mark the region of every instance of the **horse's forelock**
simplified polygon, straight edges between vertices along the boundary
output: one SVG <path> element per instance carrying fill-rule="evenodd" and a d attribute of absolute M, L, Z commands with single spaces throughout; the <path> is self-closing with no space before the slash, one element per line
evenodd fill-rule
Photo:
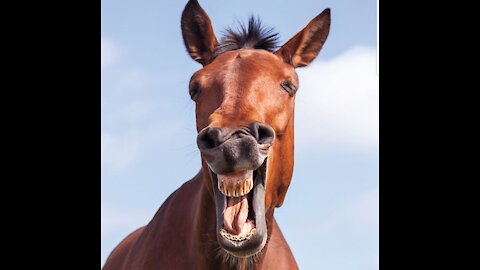
<path fill-rule="evenodd" d="M 275 32 L 273 28 L 262 26 L 260 19 L 253 16 L 250 16 L 248 23 L 248 27 L 240 23 L 238 25 L 235 29 L 231 27 L 224 30 L 224 35 L 221 39 L 220 43 L 216 46 L 213 56 L 215 57 L 222 53 L 243 48 L 262 49 L 272 51 L 278 47 L 277 43 L 279 38 L 279 34 Z"/>

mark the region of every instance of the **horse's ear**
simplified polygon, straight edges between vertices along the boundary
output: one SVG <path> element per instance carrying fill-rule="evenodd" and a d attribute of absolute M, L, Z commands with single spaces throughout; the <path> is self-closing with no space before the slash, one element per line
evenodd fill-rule
<path fill-rule="evenodd" d="M 202 9 L 197 0 L 190 0 L 187 4 L 182 14 L 181 21 L 181 26 L 184 43 L 188 52 L 193 59 L 205 66 L 211 61 L 214 49 L 218 42 L 215 36 L 211 22 L 206 12 Z"/>
<path fill-rule="evenodd" d="M 328 36 L 330 27 L 330 10 L 328 7 L 320 14 L 310 21 L 308 25 L 293 37 L 279 49 L 274 53 L 282 58 L 286 62 L 290 64 L 296 68 L 306 66 L 314 60 L 319 53 Z"/>

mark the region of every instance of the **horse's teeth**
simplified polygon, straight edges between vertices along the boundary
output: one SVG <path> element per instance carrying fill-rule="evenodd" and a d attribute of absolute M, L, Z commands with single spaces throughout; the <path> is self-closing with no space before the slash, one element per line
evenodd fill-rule
<path fill-rule="evenodd" d="M 220 179 L 218 179 L 218 189 L 225 195 L 229 197 L 239 197 L 249 193 L 251 190 L 253 186 L 253 181 L 252 177 L 249 177 L 249 178 L 242 181 L 224 181 Z"/>
<path fill-rule="evenodd" d="M 218 187 L 220 191 L 224 190 L 224 185 L 222 181 L 218 181 Z"/>
<path fill-rule="evenodd" d="M 229 233 L 223 228 L 220 230 L 220 234 L 224 237 L 230 240 L 235 241 L 243 241 L 248 239 L 256 232 L 256 228 L 253 228 L 251 231 L 244 235 L 233 235 Z"/>

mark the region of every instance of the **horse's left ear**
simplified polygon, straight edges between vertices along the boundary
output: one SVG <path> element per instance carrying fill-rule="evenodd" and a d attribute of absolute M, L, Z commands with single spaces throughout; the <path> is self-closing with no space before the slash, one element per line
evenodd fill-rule
<path fill-rule="evenodd" d="M 314 60 L 319 53 L 328 36 L 330 27 L 330 9 L 328 8 L 312 20 L 309 23 L 306 27 L 299 32 L 274 53 L 282 59 L 296 68 L 306 66 Z"/>
<path fill-rule="evenodd" d="M 184 43 L 188 52 L 192 59 L 200 63 L 204 66 L 208 64 L 212 59 L 214 49 L 218 42 L 214 33 L 210 18 L 209 17 L 196 0 L 190 0 L 185 7 L 181 19 L 181 26 Z"/>

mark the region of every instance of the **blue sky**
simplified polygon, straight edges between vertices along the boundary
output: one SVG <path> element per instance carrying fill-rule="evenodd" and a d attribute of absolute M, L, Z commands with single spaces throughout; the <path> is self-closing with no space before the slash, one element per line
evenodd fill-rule
<path fill-rule="evenodd" d="M 274 27 L 280 34 L 281 43 L 285 42 L 325 8 L 332 8 L 332 23 L 329 37 L 318 58 L 309 67 L 298 69 L 300 85 L 296 98 L 295 163 L 294 175 L 284 205 L 274 212 L 301 269 L 356 270 L 378 270 L 378 77 L 376 73 L 377 41 L 377 28 L 376 1 L 369 0 L 301 1 L 199 1 L 211 18 L 218 38 L 221 34 L 221 30 L 238 20 L 245 21 L 250 14 L 258 15 L 266 25 Z M 169 194 L 194 175 L 200 168 L 200 156 L 195 143 L 196 135 L 193 102 L 189 99 L 187 87 L 191 74 L 202 67 L 189 57 L 185 51 L 180 30 L 180 16 L 186 1 L 102 0 L 102 51 L 101 100 L 102 104 L 101 239 L 101 265 L 112 249 L 131 231 L 147 223 Z"/>

